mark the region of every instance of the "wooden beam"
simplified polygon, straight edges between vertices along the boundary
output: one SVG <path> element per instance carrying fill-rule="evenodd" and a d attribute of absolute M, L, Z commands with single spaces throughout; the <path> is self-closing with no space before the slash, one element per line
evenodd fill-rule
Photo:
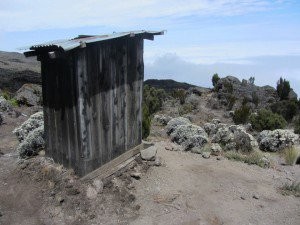
<path fill-rule="evenodd" d="M 140 150 L 144 148 L 144 144 L 143 143 L 127 151 L 121 155 L 116 158 L 105 164 L 99 168 L 86 175 L 79 180 L 84 181 L 86 181 L 91 180 L 95 178 L 98 178 L 103 179 L 108 177 L 127 165 L 131 162 L 133 161 L 133 157 L 139 153 L 140 153 Z"/>

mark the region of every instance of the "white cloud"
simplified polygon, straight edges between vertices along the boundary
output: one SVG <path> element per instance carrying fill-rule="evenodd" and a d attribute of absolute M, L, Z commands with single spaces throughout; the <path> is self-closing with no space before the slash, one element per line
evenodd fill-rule
<path fill-rule="evenodd" d="M 226 16 L 239 15 L 251 12 L 255 12 L 269 9 L 278 4 L 282 4 L 283 1 L 273 0 L 172 0 L 116 0 L 112 1 L 102 0 L 54 0 L 50 1 L 40 0 L 1 0 L 0 5 L 0 29 L 4 31 L 11 31 L 30 30 L 48 28 L 65 28 L 85 26 L 111 26 L 123 28 L 133 27 L 144 24 L 159 26 L 165 23 L 173 23 L 174 19 L 189 16 L 209 15 L 214 16 Z"/>
<path fill-rule="evenodd" d="M 225 42 L 211 43 L 192 45 L 187 44 L 186 46 L 175 46 L 176 42 L 173 46 L 156 46 L 155 43 L 146 43 L 145 53 L 145 61 L 149 63 L 153 62 L 156 58 L 171 53 L 178 55 L 183 59 L 187 61 L 195 63 L 208 64 L 213 64 L 218 62 L 223 63 L 246 64 L 251 63 L 246 58 L 269 55 L 270 56 L 293 55 L 300 55 L 300 41 L 289 41 L 269 40 L 267 41 L 261 41 L 237 42 L 239 41 L 231 42 Z"/>

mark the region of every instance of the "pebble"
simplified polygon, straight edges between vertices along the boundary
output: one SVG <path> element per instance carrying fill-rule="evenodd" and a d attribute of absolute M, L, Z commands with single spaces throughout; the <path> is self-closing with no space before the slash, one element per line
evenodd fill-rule
<path fill-rule="evenodd" d="M 254 199 L 259 199 L 259 196 L 255 194 L 253 196 Z"/>
<path fill-rule="evenodd" d="M 141 178 L 141 173 L 137 172 L 134 172 L 130 174 L 130 176 L 138 180 Z"/>

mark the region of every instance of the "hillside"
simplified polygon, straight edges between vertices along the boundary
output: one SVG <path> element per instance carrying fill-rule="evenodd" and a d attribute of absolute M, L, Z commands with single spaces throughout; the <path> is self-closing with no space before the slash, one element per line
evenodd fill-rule
<path fill-rule="evenodd" d="M 21 53 L 0 51 L 0 89 L 5 89 L 9 91 L 14 92 L 18 90 L 24 83 L 32 83 L 39 84 L 41 83 L 40 70 L 40 64 L 35 57 L 27 58 Z"/>
<path fill-rule="evenodd" d="M 149 79 L 144 82 L 145 85 L 148 85 L 155 88 L 163 89 L 168 92 L 169 92 L 175 89 L 182 89 L 187 90 L 192 87 L 197 87 L 194 85 L 183 82 L 178 82 L 171 79 Z"/>

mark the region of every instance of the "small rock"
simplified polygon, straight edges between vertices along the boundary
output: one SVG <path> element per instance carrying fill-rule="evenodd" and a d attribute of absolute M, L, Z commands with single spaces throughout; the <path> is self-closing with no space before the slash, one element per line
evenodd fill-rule
<path fill-rule="evenodd" d="M 203 152 L 202 155 L 202 157 L 206 159 L 210 158 L 210 154 L 212 153 L 208 152 Z"/>
<path fill-rule="evenodd" d="M 219 155 L 216 159 L 220 161 L 221 159 L 222 161 L 222 157 L 220 156 Z"/>
<path fill-rule="evenodd" d="M 156 157 L 155 162 L 155 166 L 157 166 L 157 167 L 162 165 L 162 161 L 161 157 Z"/>
<path fill-rule="evenodd" d="M 101 179 L 96 179 L 93 181 L 93 185 L 95 189 L 97 192 L 98 193 L 102 193 L 103 191 L 103 183 Z"/>
<path fill-rule="evenodd" d="M 59 195 L 56 197 L 56 201 L 60 204 L 61 204 L 66 200 L 61 196 Z"/>
<path fill-rule="evenodd" d="M 254 199 L 259 199 L 259 196 L 255 194 L 253 196 Z"/>
<path fill-rule="evenodd" d="M 134 172 L 130 174 L 130 176 L 138 180 L 141 178 L 141 173 L 137 172 Z"/>
<path fill-rule="evenodd" d="M 144 160 L 150 161 L 154 161 L 156 157 L 157 149 L 155 146 L 151 146 L 151 147 L 144 149 L 140 151 L 141 155 L 141 158 Z"/>
<path fill-rule="evenodd" d="M 76 188 L 68 188 L 67 190 L 67 194 L 70 195 L 76 195 L 80 194 L 80 191 Z"/>
<path fill-rule="evenodd" d="M 245 200 L 247 199 L 243 196 L 239 197 L 243 200 Z"/>
<path fill-rule="evenodd" d="M 131 184 L 127 185 L 127 188 L 130 190 L 134 189 L 135 187 L 133 183 L 129 183 Z"/>
<path fill-rule="evenodd" d="M 95 188 L 91 186 L 88 186 L 86 194 L 87 198 L 91 199 L 95 199 L 96 198 L 98 193 L 97 192 Z"/>
<path fill-rule="evenodd" d="M 172 151 L 174 150 L 172 146 L 165 146 L 165 150 Z"/>

